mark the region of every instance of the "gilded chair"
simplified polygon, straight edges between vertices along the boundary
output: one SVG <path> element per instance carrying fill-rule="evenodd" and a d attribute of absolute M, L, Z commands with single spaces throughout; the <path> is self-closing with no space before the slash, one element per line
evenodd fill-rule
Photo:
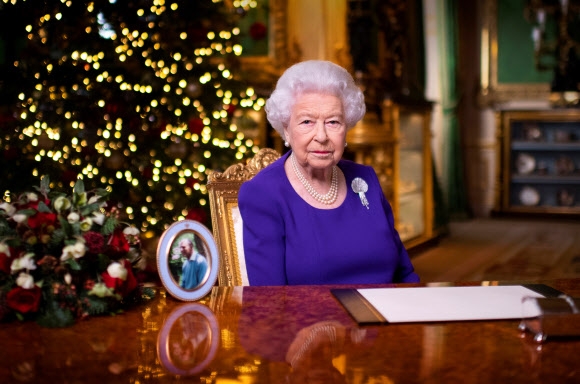
<path fill-rule="evenodd" d="M 218 277 L 218 285 L 223 286 L 238 286 L 249 285 L 244 254 L 242 232 L 242 219 L 238 207 L 238 192 L 242 183 L 252 178 L 262 169 L 280 157 L 278 152 L 270 148 L 263 148 L 245 164 L 241 163 L 232 165 L 223 172 L 212 172 L 209 176 L 207 186 L 209 196 L 213 233 L 218 249 L 220 259 Z"/>

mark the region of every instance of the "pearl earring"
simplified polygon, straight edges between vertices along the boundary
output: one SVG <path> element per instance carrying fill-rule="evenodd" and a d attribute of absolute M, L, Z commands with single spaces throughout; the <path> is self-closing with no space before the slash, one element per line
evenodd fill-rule
<path fill-rule="evenodd" d="M 347 147 L 348 145 L 348 144 L 346 141 L 344 144 L 345 149 Z"/>
<path fill-rule="evenodd" d="M 289 142 L 288 141 L 284 141 L 284 145 L 285 147 L 289 147 Z"/>

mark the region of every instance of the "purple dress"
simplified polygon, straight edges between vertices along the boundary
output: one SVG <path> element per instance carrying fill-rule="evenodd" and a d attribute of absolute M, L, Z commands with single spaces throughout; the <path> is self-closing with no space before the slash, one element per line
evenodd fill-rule
<path fill-rule="evenodd" d="M 392 210 L 383 193 L 373 168 L 342 159 L 338 164 L 345 176 L 348 189 L 347 197 L 340 207 L 326 210 L 312 207 L 295 192 L 284 171 L 284 164 L 289 152 L 261 171 L 252 179 L 244 183 L 240 189 L 238 201 L 243 223 L 243 240 L 247 271 L 250 285 L 311 285 L 334 284 L 366 284 L 420 281 L 395 228 Z M 362 205 L 359 195 L 351 190 L 351 182 L 356 177 L 362 178 L 368 185 L 366 196 L 369 202 L 369 210 Z"/>

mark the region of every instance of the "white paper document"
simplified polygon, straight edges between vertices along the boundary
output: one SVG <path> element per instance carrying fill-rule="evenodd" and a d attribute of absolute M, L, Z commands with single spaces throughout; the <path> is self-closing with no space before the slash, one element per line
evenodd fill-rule
<path fill-rule="evenodd" d="M 390 323 L 479 320 L 522 319 L 522 298 L 527 297 L 545 297 L 540 294 L 523 286 L 483 286 L 449 287 L 383 288 L 358 289 L 357 291 Z"/>

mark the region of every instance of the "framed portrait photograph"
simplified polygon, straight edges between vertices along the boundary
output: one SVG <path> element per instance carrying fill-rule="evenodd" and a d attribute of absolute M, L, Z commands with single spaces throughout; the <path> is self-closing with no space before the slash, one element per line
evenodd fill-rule
<path fill-rule="evenodd" d="M 186 303 L 173 310 L 164 322 L 158 336 L 157 349 L 159 360 L 166 369 L 173 374 L 183 376 L 196 375 L 207 367 L 213 360 L 219 347 L 220 331 L 218 322 L 213 312 L 207 306 L 197 303 Z"/>
<path fill-rule="evenodd" d="M 199 222 L 192 220 L 182 220 L 171 225 L 161 236 L 157 250 L 157 266 L 161 281 L 165 288 L 174 298 L 185 301 L 196 301 L 206 296 L 211 290 L 217 279 L 219 267 L 219 256 L 214 238 L 209 229 Z"/>

